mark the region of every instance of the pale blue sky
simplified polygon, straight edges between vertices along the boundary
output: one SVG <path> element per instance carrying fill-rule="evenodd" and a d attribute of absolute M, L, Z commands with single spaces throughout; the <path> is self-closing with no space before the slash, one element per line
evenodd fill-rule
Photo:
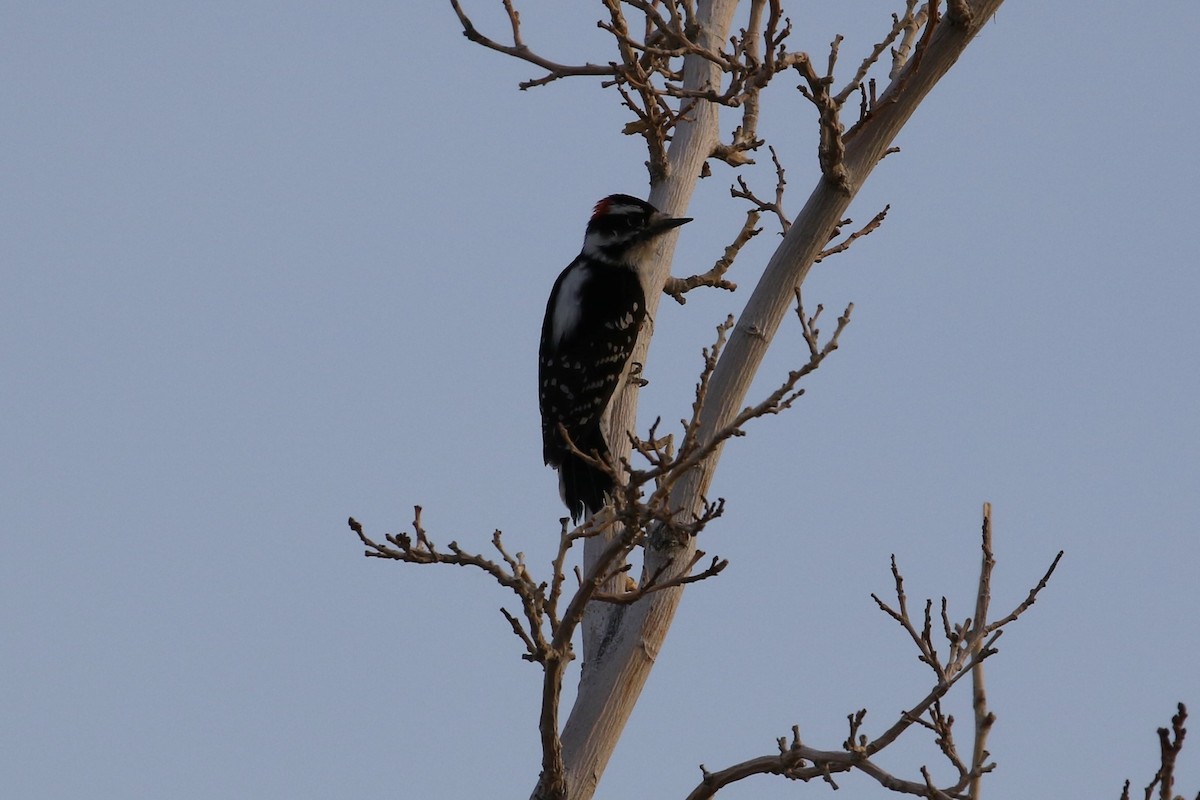
<path fill-rule="evenodd" d="M 643 154 L 614 98 L 585 79 L 521 93 L 515 83 L 537 72 L 465 42 L 447 3 L 222 3 L 5 4 L 0 35 L 0 365 L 0 642 L 0 795 L 16 798 L 526 797 L 537 776 L 537 674 L 496 608 L 509 598 L 477 574 L 367 561 L 344 523 L 353 514 L 377 534 L 405 527 L 420 502 L 431 537 L 482 550 L 496 527 L 539 568 L 551 559 L 560 513 L 553 473 L 541 465 L 534 354 L 545 298 L 558 271 L 576 254 L 591 204 L 608 192 L 646 193 Z M 1189 93 L 1200 14 L 1195 2 L 1058 4 L 1010 0 L 926 102 L 851 211 L 859 222 L 891 203 L 884 228 L 813 271 L 805 295 L 833 311 L 855 302 L 854 323 L 791 414 L 761 421 L 727 449 L 713 490 L 729 503 L 700 546 L 732 561 L 721 578 L 692 588 L 597 796 L 683 798 L 701 773 L 768 752 L 797 723 L 811 745 L 837 748 L 847 714 L 865 705 L 877 733 L 928 687 L 911 646 L 868 597 L 889 591 L 888 556 L 897 554 L 912 598 L 948 594 L 958 617 L 971 610 L 980 504 L 996 505 L 996 609 L 1016 604 L 1060 548 L 1067 552 L 1053 583 L 990 663 L 995 797 L 1117 797 L 1125 776 L 1142 786 L 1156 767 L 1155 731 L 1183 699 L 1200 718 L 1200 617 L 1197 611 L 1200 458 L 1196 104 Z M 730 274 L 744 290 L 663 302 L 640 419 L 683 417 L 711 327 L 739 307 L 776 238 L 764 232 Z M 785 75 L 764 106 L 764 127 L 788 165 L 788 208 L 799 209 L 816 177 L 813 114 Z M 677 250 L 677 273 L 706 269 L 741 223 L 725 166 L 699 187 Z M 795 44 L 820 53 L 840 30 L 847 65 L 875 40 L 897 3 L 853 0 L 832 11 L 794 2 Z M 591 4 L 582 11 L 524 3 L 528 43 L 561 60 L 608 59 Z M 762 778 L 722 793 L 723 800 L 817 797 L 829 789 Z M 797 326 L 785 325 L 764 368 L 761 392 L 804 356 Z M 882 761 L 908 779 L 939 757 L 920 734 Z M 468 0 L 481 28 L 505 35 L 499 2 Z M 1200 742 L 1186 752 L 1181 789 L 1200 788 Z M 856 798 L 884 795 L 863 779 L 844 779 Z M 766 191 L 769 171 L 748 173 Z"/>

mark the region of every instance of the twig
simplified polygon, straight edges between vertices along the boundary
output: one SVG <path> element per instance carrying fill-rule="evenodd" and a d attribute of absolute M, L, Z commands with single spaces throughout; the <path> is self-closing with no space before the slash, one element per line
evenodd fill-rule
<path fill-rule="evenodd" d="M 721 258 L 707 272 L 685 278 L 669 277 L 663 291 L 681 305 L 686 303 L 685 293 L 699 287 L 711 287 L 735 292 L 737 284 L 724 280 L 724 276 L 733 263 L 742 248 L 747 242 L 762 230 L 756 226 L 760 216 L 757 210 L 747 211 L 747 217 L 742 227 L 732 243 L 726 247 Z"/>
<path fill-rule="evenodd" d="M 696 574 L 690 571 L 705 555 L 703 551 L 696 551 L 689 565 L 676 576 L 664 579 L 662 576 L 665 570 L 661 570 L 645 582 L 622 594 L 614 594 L 598 593 L 593 596 L 593 600 L 620 605 L 629 605 L 652 593 L 695 583 L 718 575 L 729 565 L 728 560 L 714 556 L 709 566 Z"/>
<path fill-rule="evenodd" d="M 984 648 L 984 639 L 989 634 L 987 621 L 991 597 L 991 576 L 995 563 L 992 546 L 992 532 L 991 503 L 985 503 L 983 507 L 982 540 L 982 562 L 973 624 L 969 639 L 971 643 L 973 700 L 972 704 L 975 723 L 975 731 L 969 783 L 971 799 L 980 798 L 980 785 L 985 769 L 987 757 L 986 740 L 997 717 L 988 710 L 982 653 Z"/>
<path fill-rule="evenodd" d="M 558 63 L 545 58 L 532 51 L 521 39 L 519 16 L 513 5 L 511 0 L 504 0 L 504 6 L 509 17 L 512 29 L 514 44 L 510 46 L 501 44 L 479 32 L 462 8 L 457 0 L 451 0 L 451 4 L 463 28 L 463 35 L 469 40 L 484 47 L 533 64 L 547 70 L 547 75 L 541 78 L 525 81 L 517 85 L 522 90 L 543 85 L 562 78 L 573 76 L 611 76 L 617 73 L 613 65 L 601 65 L 589 63 L 581 65 L 567 65 Z"/>
<path fill-rule="evenodd" d="M 1176 714 L 1171 717 L 1171 728 L 1162 727 L 1157 729 L 1160 753 L 1160 765 L 1153 778 L 1144 790 L 1144 800 L 1153 800 L 1157 787 L 1159 800 L 1175 800 L 1174 786 L 1176 765 L 1187 731 L 1184 725 L 1187 719 L 1186 705 L 1178 702 Z M 1130 780 L 1125 780 L 1120 800 L 1130 800 Z M 1200 800 L 1200 791 L 1196 796 L 1196 800 Z"/>
<path fill-rule="evenodd" d="M 850 234 L 843 240 L 837 244 L 824 250 L 814 259 L 814 263 L 818 263 L 830 256 L 843 252 L 848 249 L 853 242 L 870 234 L 880 227 L 890 209 L 890 204 L 888 204 L 860 229 Z M 839 231 L 835 230 L 835 237 Z M 844 222 L 849 223 L 849 219 Z"/>
<path fill-rule="evenodd" d="M 731 187 L 730 191 L 731 197 L 745 199 L 756 207 L 752 210 L 761 213 L 768 212 L 774 214 L 779 222 L 781 236 L 786 234 L 792 222 L 785 213 L 782 206 L 786 184 L 785 171 L 774 148 L 769 147 L 776 174 L 776 185 L 773 201 L 764 201 L 752 192 L 742 175 L 737 177 L 738 188 Z"/>

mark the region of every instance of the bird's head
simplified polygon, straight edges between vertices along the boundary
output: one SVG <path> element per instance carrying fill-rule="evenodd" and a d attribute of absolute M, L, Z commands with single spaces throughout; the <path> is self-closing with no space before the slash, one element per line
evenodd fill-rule
<path fill-rule="evenodd" d="M 586 230 L 583 251 L 584 255 L 604 261 L 615 263 L 629 263 L 635 261 L 634 249 L 679 226 L 691 221 L 691 218 L 674 218 L 658 210 L 646 201 L 625 194 L 614 194 L 603 199 L 597 203 Z"/>

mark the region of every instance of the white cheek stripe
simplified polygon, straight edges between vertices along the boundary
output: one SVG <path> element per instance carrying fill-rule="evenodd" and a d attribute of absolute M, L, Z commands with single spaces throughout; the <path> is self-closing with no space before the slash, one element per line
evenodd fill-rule
<path fill-rule="evenodd" d="M 561 285 L 552 310 L 551 327 L 552 340 L 555 347 L 560 346 L 564 338 L 575 329 L 580 320 L 582 311 L 580 294 L 586 275 L 586 269 L 574 269 L 567 274 Z"/>
<path fill-rule="evenodd" d="M 582 251 L 583 255 L 599 260 L 608 262 L 612 260 L 604 253 L 604 248 L 610 246 L 618 241 L 619 237 L 611 233 L 590 232 L 585 235 Z"/>

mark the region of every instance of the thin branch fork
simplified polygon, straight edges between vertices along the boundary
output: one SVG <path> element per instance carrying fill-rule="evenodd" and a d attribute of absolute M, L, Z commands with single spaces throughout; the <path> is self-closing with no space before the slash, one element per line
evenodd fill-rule
<path fill-rule="evenodd" d="M 729 564 L 728 560 L 714 556 L 708 567 L 697 573 L 691 572 L 706 555 L 703 551 L 697 550 L 686 567 L 677 576 L 663 579 L 666 568 L 659 569 L 645 581 L 623 594 L 596 593 L 592 598 L 597 601 L 623 605 L 629 605 L 652 593 L 683 586 L 713 577 L 721 573 Z"/>
<path fill-rule="evenodd" d="M 754 207 L 753 211 L 761 213 L 773 213 L 777 218 L 780 225 L 780 234 L 785 236 L 791 225 L 791 221 L 783 210 L 783 199 L 787 183 L 784 169 L 773 146 L 769 147 L 776 174 L 776 185 L 773 201 L 764 201 L 752 192 L 742 175 L 737 177 L 738 188 L 731 187 L 730 192 L 731 197 L 744 199 L 751 203 Z"/>
<path fill-rule="evenodd" d="M 366 534 L 362 525 L 352 517 L 348 521 L 349 526 L 366 548 L 367 557 L 384 558 L 416 564 L 445 564 L 478 568 L 490 576 L 498 583 L 514 592 L 519 598 L 525 620 L 524 625 L 510 613 L 502 609 L 503 614 L 527 648 L 524 659 L 544 664 L 551 655 L 551 644 L 544 632 L 543 624 L 548 618 L 552 629 L 557 623 L 554 610 L 549 607 L 545 593 L 547 585 L 536 583 L 526 570 L 522 553 L 512 557 L 504 547 L 500 531 L 493 532 L 492 545 L 499 552 L 507 568 L 481 555 L 465 551 L 455 541 L 446 546 L 449 552 L 439 550 L 428 537 L 421 521 L 422 507 L 415 506 L 413 526 L 415 539 L 407 533 L 386 534 L 386 543 L 375 542 Z"/>
<path fill-rule="evenodd" d="M 662 291 L 681 305 L 686 303 L 685 294 L 695 288 L 704 287 L 718 288 L 728 291 L 735 291 L 737 287 L 735 283 L 725 280 L 724 276 L 746 243 L 762 231 L 757 225 L 760 215 L 757 210 L 747 211 L 746 219 L 732 243 L 726 247 L 721 258 L 707 272 L 685 278 L 669 277 Z"/>
<path fill-rule="evenodd" d="M 818 263 L 831 256 L 846 251 L 857 240 L 871 234 L 880 227 L 890 209 L 890 204 L 888 204 L 861 228 L 850 234 L 839 243 L 824 250 L 814 259 L 814 263 Z M 839 234 L 840 227 L 833 232 L 835 237 Z M 849 224 L 852 220 L 846 219 L 844 223 Z"/>
<path fill-rule="evenodd" d="M 463 28 L 463 35 L 469 40 L 484 47 L 533 64 L 548 71 L 546 76 L 520 83 L 519 88 L 523 90 L 543 85 L 562 78 L 574 76 L 611 76 L 617 74 L 616 65 L 601 65 L 589 63 L 581 65 L 571 65 L 561 64 L 542 57 L 530 49 L 521 38 L 519 13 L 515 9 L 511 0 L 503 0 L 503 4 L 510 20 L 514 44 L 510 46 L 502 44 L 480 33 L 457 0 L 451 0 L 451 5 Z"/>

